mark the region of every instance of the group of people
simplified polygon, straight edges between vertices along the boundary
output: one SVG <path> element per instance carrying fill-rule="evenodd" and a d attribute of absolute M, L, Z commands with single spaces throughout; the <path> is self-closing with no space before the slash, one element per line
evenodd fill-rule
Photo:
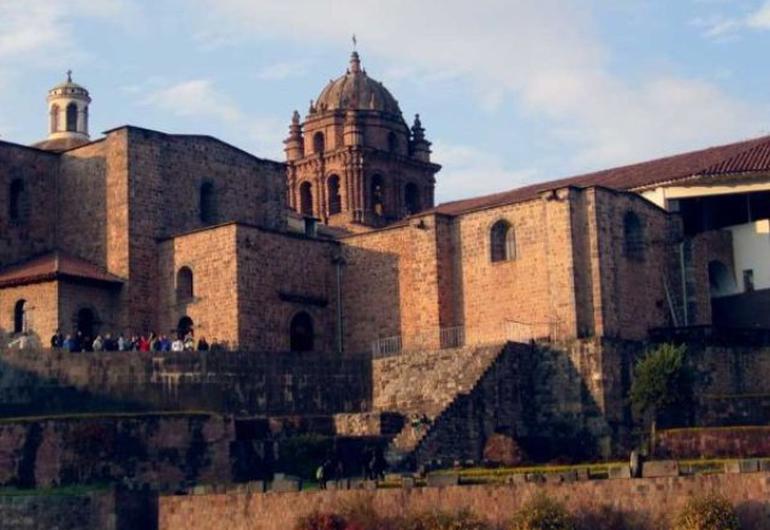
<path fill-rule="evenodd" d="M 364 479 L 375 481 L 384 479 L 388 465 L 381 448 L 365 450 L 361 455 L 362 459 L 361 463 Z M 328 482 L 339 480 L 345 477 L 345 467 L 340 458 L 328 458 L 316 469 L 316 479 L 321 489 L 326 489 Z"/>
<path fill-rule="evenodd" d="M 71 352 L 127 352 L 132 351 L 151 352 L 214 351 L 224 349 L 224 345 L 219 343 L 215 338 L 210 345 L 204 336 L 196 341 L 191 331 L 185 334 L 180 333 L 173 339 L 166 335 L 157 335 L 153 333 L 146 335 L 134 335 L 126 338 L 122 333 L 115 337 L 110 333 L 99 334 L 94 338 L 85 335 L 79 331 L 73 334 L 63 335 L 58 329 L 50 339 L 50 345 L 52 349 L 59 349 Z"/>

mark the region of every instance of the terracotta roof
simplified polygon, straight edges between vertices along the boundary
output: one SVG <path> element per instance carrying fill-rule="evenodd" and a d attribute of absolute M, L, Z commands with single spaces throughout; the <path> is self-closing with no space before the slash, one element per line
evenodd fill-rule
<path fill-rule="evenodd" d="M 6 287 L 59 279 L 66 279 L 87 280 L 99 283 L 117 284 L 122 283 L 122 279 L 107 272 L 100 267 L 87 261 L 56 251 L 28 260 L 24 262 L 6 267 L 0 271 L 0 287 Z"/>
<path fill-rule="evenodd" d="M 695 176 L 709 176 L 745 172 L 770 171 L 770 136 L 758 138 L 671 156 L 654 160 L 532 185 L 508 191 L 485 196 L 450 202 L 442 204 L 429 211 L 449 215 L 457 215 L 476 210 L 535 199 L 541 191 L 567 186 L 602 186 L 622 190 L 640 189 L 664 182 L 676 181 Z"/>

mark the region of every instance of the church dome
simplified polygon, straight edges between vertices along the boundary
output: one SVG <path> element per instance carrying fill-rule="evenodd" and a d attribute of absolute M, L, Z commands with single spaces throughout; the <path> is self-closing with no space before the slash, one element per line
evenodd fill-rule
<path fill-rule="evenodd" d="M 346 74 L 328 83 L 322 91 L 315 102 L 314 109 L 319 112 L 341 109 L 348 110 L 374 110 L 401 116 L 401 112 L 397 101 L 387 89 L 379 82 L 369 77 L 361 67 L 358 54 L 354 51 L 351 56 L 350 66 Z"/>

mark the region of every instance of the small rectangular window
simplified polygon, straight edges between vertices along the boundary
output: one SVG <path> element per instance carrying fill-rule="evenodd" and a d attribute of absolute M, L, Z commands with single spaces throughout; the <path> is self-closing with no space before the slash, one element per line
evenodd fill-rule
<path fill-rule="evenodd" d="M 753 269 L 748 269 L 743 271 L 744 292 L 750 292 L 754 291 L 754 284 Z"/>

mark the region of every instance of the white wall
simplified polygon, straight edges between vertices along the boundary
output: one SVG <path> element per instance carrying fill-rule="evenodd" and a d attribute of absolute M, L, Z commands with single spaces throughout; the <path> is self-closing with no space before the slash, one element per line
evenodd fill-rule
<path fill-rule="evenodd" d="M 750 223 L 728 227 L 724 230 L 729 230 L 732 234 L 737 292 L 743 292 L 745 288 L 743 280 L 743 270 L 753 269 L 754 288 L 758 290 L 770 288 L 770 220 L 759 220 Z"/>

